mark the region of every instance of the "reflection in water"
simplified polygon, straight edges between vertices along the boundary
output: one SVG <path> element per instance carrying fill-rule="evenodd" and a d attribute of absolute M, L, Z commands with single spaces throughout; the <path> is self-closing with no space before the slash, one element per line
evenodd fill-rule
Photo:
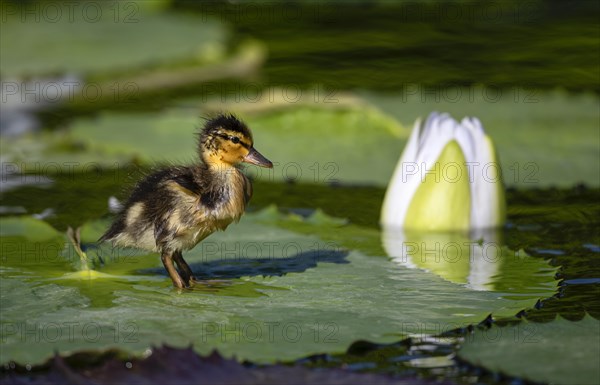
<path fill-rule="evenodd" d="M 475 290 L 494 290 L 492 283 L 494 277 L 498 276 L 500 259 L 503 254 L 502 249 L 502 233 L 496 228 L 489 228 L 487 229 L 471 229 L 470 235 L 470 239 L 477 242 L 471 241 L 471 266 L 468 281 L 469 286 Z"/>
<path fill-rule="evenodd" d="M 450 282 L 465 285 L 474 290 L 526 293 L 535 292 L 551 283 L 548 278 L 549 269 L 544 260 L 528 257 L 523 251 L 513 251 L 503 246 L 501 232 L 496 229 L 485 229 L 473 230 L 469 233 L 465 232 L 436 232 L 412 231 L 384 226 L 382 233 L 382 243 L 388 255 L 395 261 L 410 268 L 420 268 L 431 272 Z"/>

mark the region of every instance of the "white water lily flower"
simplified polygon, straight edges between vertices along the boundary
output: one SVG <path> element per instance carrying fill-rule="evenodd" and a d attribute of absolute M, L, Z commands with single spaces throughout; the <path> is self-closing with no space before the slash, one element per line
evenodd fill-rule
<path fill-rule="evenodd" d="M 383 226 L 415 230 L 442 231 L 464 230 L 497 227 L 504 224 L 506 215 L 504 191 L 500 168 L 492 141 L 485 133 L 478 118 L 465 118 L 459 123 L 448 115 L 433 112 L 422 125 L 418 119 L 412 133 L 396 168 L 387 190 L 382 209 L 381 222 Z"/>

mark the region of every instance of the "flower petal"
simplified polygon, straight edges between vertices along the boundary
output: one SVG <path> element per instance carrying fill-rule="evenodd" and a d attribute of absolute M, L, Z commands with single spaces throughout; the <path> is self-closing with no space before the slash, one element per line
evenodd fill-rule
<path fill-rule="evenodd" d="M 453 140 L 446 146 L 431 172 L 425 175 L 425 179 L 418 188 L 410 204 L 403 224 L 404 228 L 411 229 L 441 231 L 452 230 L 468 230 L 470 225 L 471 196 L 468 172 L 465 165 L 465 160 L 461 149 L 457 142 Z"/>

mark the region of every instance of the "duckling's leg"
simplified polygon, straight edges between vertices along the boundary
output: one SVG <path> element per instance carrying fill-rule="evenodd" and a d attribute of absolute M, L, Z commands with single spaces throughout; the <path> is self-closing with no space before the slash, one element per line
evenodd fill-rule
<path fill-rule="evenodd" d="M 177 265 L 183 276 L 184 281 L 188 284 L 191 284 L 192 282 L 197 280 L 193 274 L 193 272 L 189 266 L 183 258 L 181 251 L 175 251 L 173 254 L 173 260 Z"/>
<path fill-rule="evenodd" d="M 178 288 L 184 288 L 185 286 L 183 281 L 173 264 L 173 257 L 174 253 L 169 251 L 163 251 L 161 255 L 161 259 L 163 264 L 169 275 L 172 280 L 174 286 Z"/>

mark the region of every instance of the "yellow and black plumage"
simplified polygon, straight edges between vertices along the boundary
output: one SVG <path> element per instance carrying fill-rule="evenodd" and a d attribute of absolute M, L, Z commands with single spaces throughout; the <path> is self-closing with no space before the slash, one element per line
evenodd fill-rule
<path fill-rule="evenodd" d="M 173 166 L 162 169 L 149 175 L 137 184 L 115 220 L 99 241 L 110 241 L 119 246 L 130 246 L 160 253 L 162 262 L 176 287 L 188 286 L 196 279 L 182 256 L 182 251 L 191 249 L 214 231 L 226 229 L 229 224 L 240 219 L 252 194 L 251 182 L 237 167 L 242 161 L 265 167 L 272 167 L 272 163 L 253 148 L 252 133 L 244 123 L 232 115 L 220 115 L 207 121 L 199 136 L 198 147 L 200 162 L 192 166 Z M 177 265 L 179 273 L 173 264 Z"/>

